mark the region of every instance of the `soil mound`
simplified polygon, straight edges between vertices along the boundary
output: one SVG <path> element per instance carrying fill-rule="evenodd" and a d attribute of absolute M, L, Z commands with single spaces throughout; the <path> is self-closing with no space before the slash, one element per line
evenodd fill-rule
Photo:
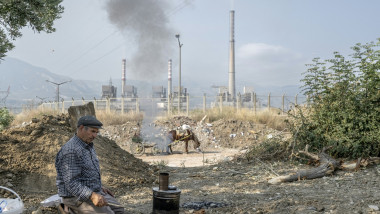
<path fill-rule="evenodd" d="M 22 198 L 28 210 L 35 210 L 41 201 L 57 192 L 55 183 L 56 173 L 54 164 L 56 155 L 62 145 L 66 143 L 74 134 L 71 130 L 67 114 L 58 116 L 45 116 L 40 120 L 35 119 L 29 123 L 24 123 L 19 126 L 10 128 L 2 132 L 0 136 L 0 184 L 15 190 Z M 156 177 L 154 173 L 157 169 L 143 162 L 119 147 L 114 141 L 102 136 L 98 136 L 94 142 L 95 148 L 99 158 L 102 174 L 103 184 L 113 190 L 117 195 L 122 194 L 138 186 L 149 186 L 155 181 Z"/>

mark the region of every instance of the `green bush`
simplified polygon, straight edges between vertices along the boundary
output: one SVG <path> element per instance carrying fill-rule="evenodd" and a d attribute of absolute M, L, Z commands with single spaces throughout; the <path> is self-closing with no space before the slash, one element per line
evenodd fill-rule
<path fill-rule="evenodd" d="M 14 118 L 9 112 L 7 108 L 0 108 L 0 131 L 6 128 L 10 125 Z"/>
<path fill-rule="evenodd" d="M 314 59 L 308 70 L 304 74 L 304 91 L 308 98 L 308 107 L 306 111 L 304 109 L 292 115 L 294 119 L 288 121 L 295 137 L 296 135 L 296 147 L 303 149 L 306 144 L 310 144 L 311 150 L 320 150 L 324 147 L 331 146 L 330 153 L 336 157 L 348 157 L 355 158 L 359 157 L 378 156 L 380 155 L 380 52 L 379 48 L 380 44 L 380 38 L 378 43 L 371 43 L 363 45 L 358 44 L 353 47 L 354 53 L 347 59 L 335 51 L 334 58 L 321 62 L 319 58 Z"/>

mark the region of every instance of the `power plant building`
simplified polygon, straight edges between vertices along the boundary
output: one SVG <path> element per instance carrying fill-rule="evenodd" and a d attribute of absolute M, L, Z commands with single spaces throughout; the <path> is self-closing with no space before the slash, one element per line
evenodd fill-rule
<path fill-rule="evenodd" d="M 165 88 L 162 86 L 153 86 L 152 89 L 152 98 L 166 98 L 166 88 Z"/>
<path fill-rule="evenodd" d="M 102 85 L 102 92 L 101 99 L 114 98 L 116 98 L 117 94 L 117 87 L 116 87 L 112 85 L 112 81 L 110 78 L 109 85 Z"/>
<path fill-rule="evenodd" d="M 137 88 L 135 86 L 131 85 L 124 85 L 124 93 L 123 97 L 126 98 L 136 98 L 138 97 L 137 92 Z"/>

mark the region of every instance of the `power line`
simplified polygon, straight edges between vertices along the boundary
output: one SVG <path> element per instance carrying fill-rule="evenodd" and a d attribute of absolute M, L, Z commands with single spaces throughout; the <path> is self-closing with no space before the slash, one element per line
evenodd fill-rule
<path fill-rule="evenodd" d="M 91 64 L 93 64 L 101 59 L 115 51 L 121 47 L 124 42 L 120 44 L 110 51 L 98 58 L 93 61 L 90 62 L 86 64 L 78 69 L 74 71 L 69 74 L 70 75 L 74 73 L 78 73 L 84 68 Z"/>
<path fill-rule="evenodd" d="M 99 26 L 95 31 L 85 38 L 79 42 L 72 46 L 75 47 L 77 49 L 87 41 L 91 38 L 98 34 L 97 32 L 104 28 L 106 26 Z M 73 52 L 72 48 L 68 48 L 66 52 L 65 50 L 64 56 L 59 58 L 59 59 L 54 62 L 54 64 L 58 64 L 63 61 L 70 56 L 73 56 Z"/>
<path fill-rule="evenodd" d="M 192 1 L 195 1 L 193 0 L 183 0 L 185 1 L 181 1 L 183 2 L 179 4 L 175 7 L 174 8 L 172 11 L 169 11 L 165 14 L 168 16 L 169 16 L 173 15 L 181 10 L 186 7 L 190 5 Z"/>
<path fill-rule="evenodd" d="M 67 63 L 60 69 L 58 70 L 60 71 L 66 68 L 76 62 L 81 58 L 97 47 L 105 41 L 115 35 L 116 32 L 118 32 L 118 30 L 115 30 L 99 42 L 97 43 L 93 46 L 89 48 L 84 52 L 77 58 L 68 63 Z M 70 73 L 68 74 L 70 75 L 76 72 L 76 73 L 81 72 L 82 69 L 90 65 L 91 64 L 96 62 L 115 51 L 121 47 L 121 46 L 124 42 L 115 47 L 110 51 L 94 60 L 89 63 L 86 64 L 78 69 L 77 69 Z M 193 0 L 185 0 L 183 1 L 172 9 L 172 10 L 167 12 L 166 14 L 168 17 L 173 15 L 189 5 Z M 133 21 L 131 16 L 129 21 Z"/>
<path fill-rule="evenodd" d="M 60 69 L 58 70 L 60 71 L 66 68 L 74 63 L 80 59 L 92 50 L 99 46 L 101 44 L 112 36 L 119 31 L 117 30 L 115 30 L 99 42 L 93 46 L 88 49 L 78 57 L 76 58 L 72 61 L 66 64 Z"/>

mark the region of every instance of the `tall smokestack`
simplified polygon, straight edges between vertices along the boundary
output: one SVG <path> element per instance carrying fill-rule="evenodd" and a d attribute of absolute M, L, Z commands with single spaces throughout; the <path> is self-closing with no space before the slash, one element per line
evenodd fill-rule
<path fill-rule="evenodd" d="M 234 30 L 234 10 L 231 10 L 230 13 L 230 43 L 229 62 L 229 86 L 228 90 L 230 95 L 231 101 L 235 101 L 236 96 L 235 85 L 235 49 Z"/>
<path fill-rule="evenodd" d="M 172 90 L 172 61 L 173 60 L 169 59 L 168 64 L 168 93 L 167 91 L 168 95 L 167 97 L 169 98 L 170 94 L 171 96 Z"/>
<path fill-rule="evenodd" d="M 125 91 L 126 75 L 126 59 L 122 59 L 122 84 L 121 97 L 125 97 Z"/>

